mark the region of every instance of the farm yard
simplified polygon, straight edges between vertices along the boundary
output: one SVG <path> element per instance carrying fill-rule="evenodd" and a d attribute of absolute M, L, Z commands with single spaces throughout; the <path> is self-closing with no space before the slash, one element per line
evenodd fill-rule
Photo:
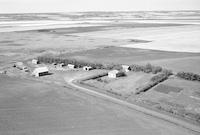
<path fill-rule="evenodd" d="M 110 93 L 116 93 L 116 95 L 121 95 L 123 97 L 128 97 L 134 94 L 135 94 L 135 90 L 139 87 L 144 85 L 150 81 L 150 79 L 153 75 L 145 73 L 137 72 L 133 73 L 129 72 L 128 74 L 127 72 L 125 77 L 121 77 L 114 79 L 110 78 L 107 76 L 95 79 L 92 79 L 84 81 L 84 84 L 98 88 L 102 88 L 101 89 L 109 92 Z"/>

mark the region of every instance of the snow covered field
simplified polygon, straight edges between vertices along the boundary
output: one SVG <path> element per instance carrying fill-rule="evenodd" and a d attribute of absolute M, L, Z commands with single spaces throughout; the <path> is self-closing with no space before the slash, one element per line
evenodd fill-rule
<path fill-rule="evenodd" d="M 103 31 L 99 31 L 95 32 L 85 33 L 76 34 L 76 35 L 83 36 L 101 38 L 123 39 L 134 39 L 150 41 L 151 42 L 145 43 L 120 45 L 123 47 L 138 48 L 146 49 L 163 50 L 168 51 L 189 52 L 200 52 L 200 44 L 199 46 L 200 40 L 200 25 L 186 25 L 184 26 L 178 26 L 162 27 L 142 28 L 122 29 Z"/>

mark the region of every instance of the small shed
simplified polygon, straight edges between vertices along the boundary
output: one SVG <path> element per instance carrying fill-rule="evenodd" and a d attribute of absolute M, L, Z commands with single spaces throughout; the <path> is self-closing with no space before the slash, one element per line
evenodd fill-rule
<path fill-rule="evenodd" d="M 90 66 L 85 66 L 84 65 L 83 70 L 88 71 L 92 70 L 92 67 Z"/>
<path fill-rule="evenodd" d="M 61 63 L 57 66 L 62 67 L 66 65 L 63 63 Z"/>
<path fill-rule="evenodd" d="M 75 67 L 76 66 L 72 64 L 69 64 L 66 66 L 70 69 L 74 69 Z"/>
<path fill-rule="evenodd" d="M 130 71 L 130 66 L 126 65 L 122 65 L 122 67 L 123 71 L 128 72 Z"/>
<path fill-rule="evenodd" d="M 33 75 L 36 77 L 40 77 L 41 76 L 46 75 L 50 72 L 49 71 L 47 67 L 37 67 L 39 68 L 35 68 L 32 74 Z"/>
<path fill-rule="evenodd" d="M 27 67 L 22 63 L 24 62 L 16 62 L 13 67 L 15 67 L 26 72 L 28 72 L 29 71 Z"/>
<path fill-rule="evenodd" d="M 116 70 L 111 70 L 113 71 L 108 72 L 108 77 L 111 78 L 115 78 L 126 75 L 124 73 L 124 72 Z"/>
<path fill-rule="evenodd" d="M 23 62 L 18 62 L 14 63 L 13 67 L 20 67 L 24 66 Z"/>
<path fill-rule="evenodd" d="M 39 61 L 37 59 L 33 59 L 32 62 L 32 64 L 39 64 Z"/>

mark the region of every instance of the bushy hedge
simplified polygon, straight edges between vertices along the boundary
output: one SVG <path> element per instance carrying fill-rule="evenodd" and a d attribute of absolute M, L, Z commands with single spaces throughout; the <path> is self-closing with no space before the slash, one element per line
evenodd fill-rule
<path fill-rule="evenodd" d="M 176 76 L 186 80 L 196 81 L 200 81 L 200 75 L 189 72 L 178 72 L 176 75 Z"/>
<path fill-rule="evenodd" d="M 145 85 L 141 87 L 137 88 L 135 94 L 140 94 L 142 92 L 148 91 L 150 89 L 161 82 L 166 81 L 164 80 L 168 79 L 169 76 L 173 74 L 168 70 L 165 70 L 165 72 L 163 72 L 151 78 L 150 82 Z"/>
<path fill-rule="evenodd" d="M 151 73 L 155 74 L 162 71 L 163 70 L 162 67 L 158 66 L 154 66 L 148 63 L 149 64 L 144 65 L 146 66 L 138 65 L 131 65 L 130 67 L 131 71 L 139 72 L 140 71 L 147 73 Z"/>

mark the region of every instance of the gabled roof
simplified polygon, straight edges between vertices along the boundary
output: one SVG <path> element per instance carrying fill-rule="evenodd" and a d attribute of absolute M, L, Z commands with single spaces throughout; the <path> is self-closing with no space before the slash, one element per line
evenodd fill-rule
<path fill-rule="evenodd" d="M 47 67 L 37 67 L 39 68 L 35 68 L 33 72 L 34 73 L 39 73 L 48 72 L 49 71 Z"/>
<path fill-rule="evenodd" d="M 113 70 L 108 73 L 110 74 L 116 74 L 120 72 L 117 70 Z"/>

